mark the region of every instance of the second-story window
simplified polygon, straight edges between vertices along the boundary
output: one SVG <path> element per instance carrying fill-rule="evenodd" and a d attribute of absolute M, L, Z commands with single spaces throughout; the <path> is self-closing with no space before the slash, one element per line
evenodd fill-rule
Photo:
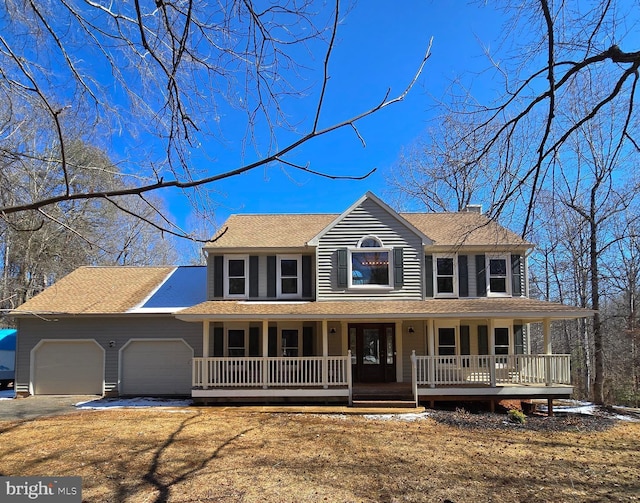
<path fill-rule="evenodd" d="M 509 295 L 509 284 L 510 286 L 509 276 L 508 259 L 504 256 L 487 256 L 487 263 L 488 289 L 489 295 Z"/>
<path fill-rule="evenodd" d="M 391 286 L 390 257 L 391 254 L 389 249 L 383 247 L 381 241 L 377 238 L 373 236 L 367 236 L 360 240 L 356 249 L 349 250 L 351 258 L 350 263 L 351 268 L 350 285 L 355 287 L 362 286 L 380 286 L 387 287 Z"/>
<path fill-rule="evenodd" d="M 302 285 L 301 264 L 301 257 L 293 255 L 291 256 L 278 256 L 278 297 L 284 298 L 289 297 L 300 297 Z"/>
<path fill-rule="evenodd" d="M 434 265 L 436 292 L 436 296 L 447 297 L 452 297 L 457 296 L 457 271 L 455 258 L 450 256 L 436 256 L 434 258 Z"/>
<path fill-rule="evenodd" d="M 241 256 L 243 257 L 225 257 L 226 289 L 226 296 L 242 298 L 246 297 L 248 292 L 248 262 L 247 257 Z"/>

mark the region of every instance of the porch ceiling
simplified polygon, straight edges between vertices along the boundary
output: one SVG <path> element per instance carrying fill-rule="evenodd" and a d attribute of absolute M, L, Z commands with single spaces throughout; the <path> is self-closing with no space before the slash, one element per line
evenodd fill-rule
<path fill-rule="evenodd" d="M 523 298 L 474 298 L 472 299 L 433 299 L 421 301 L 389 301 L 379 300 L 296 302 L 208 301 L 177 312 L 176 317 L 184 321 L 195 321 L 233 319 L 253 320 L 272 319 L 328 319 L 406 319 L 429 318 L 505 318 L 538 321 L 545 319 L 573 319 L 591 317 L 595 311 L 555 303 Z"/>

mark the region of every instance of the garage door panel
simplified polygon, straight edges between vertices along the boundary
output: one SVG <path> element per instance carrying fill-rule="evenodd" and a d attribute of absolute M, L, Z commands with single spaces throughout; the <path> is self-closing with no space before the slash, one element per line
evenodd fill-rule
<path fill-rule="evenodd" d="M 104 366 L 104 352 L 96 342 L 91 340 L 84 341 L 45 341 L 33 351 L 33 379 L 32 383 L 34 394 L 57 394 L 61 395 L 74 394 L 103 394 Z"/>
<path fill-rule="evenodd" d="M 127 395 L 190 395 L 191 388 L 192 350 L 183 340 L 162 340 L 158 341 L 130 341 L 121 351 L 121 372 L 120 393 Z"/>

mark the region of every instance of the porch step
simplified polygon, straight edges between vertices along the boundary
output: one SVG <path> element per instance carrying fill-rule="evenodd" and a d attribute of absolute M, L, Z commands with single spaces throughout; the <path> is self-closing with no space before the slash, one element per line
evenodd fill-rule
<path fill-rule="evenodd" d="M 352 400 L 353 407 L 358 408 L 404 408 L 408 409 L 417 407 L 414 400 L 374 400 L 368 399 L 370 400 Z"/>

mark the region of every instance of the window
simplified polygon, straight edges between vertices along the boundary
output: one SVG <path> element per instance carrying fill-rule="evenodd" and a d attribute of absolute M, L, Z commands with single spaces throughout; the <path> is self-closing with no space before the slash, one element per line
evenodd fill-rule
<path fill-rule="evenodd" d="M 499 328 L 495 328 L 494 332 L 495 338 L 495 355 L 509 355 L 509 329 L 505 327 L 501 327 Z"/>
<path fill-rule="evenodd" d="M 246 297 L 248 292 L 248 261 L 247 257 L 225 257 L 226 291 L 226 296 L 242 298 Z"/>
<path fill-rule="evenodd" d="M 456 262 L 455 257 L 438 256 L 434 256 L 435 283 L 436 285 L 436 296 L 451 297 L 457 296 L 457 285 Z"/>
<path fill-rule="evenodd" d="M 301 261 L 301 256 L 278 256 L 278 290 L 277 295 L 282 298 L 293 297 L 300 297 L 302 288 Z"/>
<path fill-rule="evenodd" d="M 298 329 L 283 329 L 281 333 L 282 345 L 282 355 L 286 357 L 297 357 L 299 349 L 298 348 Z"/>
<path fill-rule="evenodd" d="M 492 257 L 487 257 L 488 263 L 487 271 L 489 288 L 488 291 L 489 295 L 508 295 L 510 282 L 509 274 L 508 261 L 507 257 L 498 256 Z"/>
<path fill-rule="evenodd" d="M 241 329 L 229 329 L 228 332 L 228 357 L 238 357 L 245 356 L 245 331 Z"/>
<path fill-rule="evenodd" d="M 456 355 L 456 345 L 455 328 L 438 328 L 438 355 Z"/>
<path fill-rule="evenodd" d="M 382 243 L 379 239 L 373 236 L 366 236 L 359 241 L 357 249 L 350 250 L 351 281 L 349 286 L 374 286 L 391 287 L 390 259 L 390 253 L 389 249 L 383 248 Z"/>

